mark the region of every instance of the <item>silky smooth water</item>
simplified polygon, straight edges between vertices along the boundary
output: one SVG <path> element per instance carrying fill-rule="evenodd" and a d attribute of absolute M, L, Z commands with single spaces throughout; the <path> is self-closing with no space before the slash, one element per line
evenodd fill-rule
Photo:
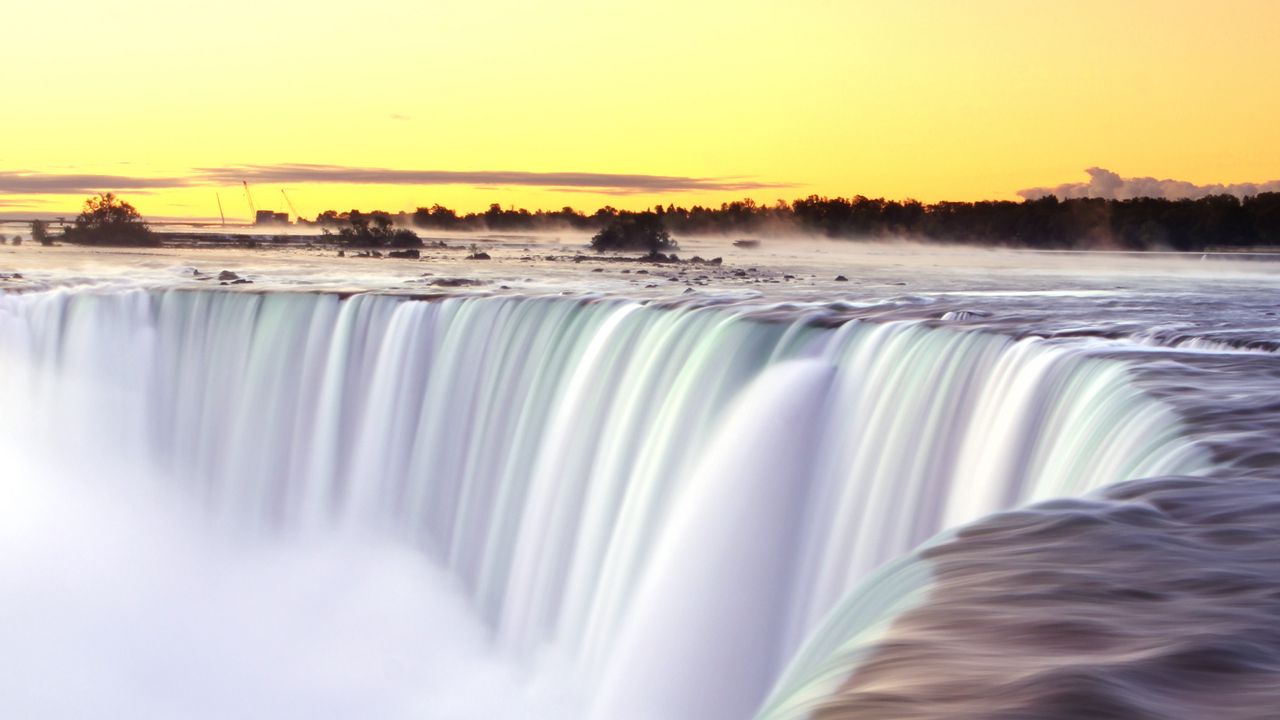
<path fill-rule="evenodd" d="M 106 716 L 280 716 L 742 718 L 753 715 L 798 649 L 865 579 L 943 530 L 1034 500 L 1079 494 L 1131 478 L 1203 473 L 1213 465 L 1168 406 L 1136 388 L 1124 363 L 1095 356 L 1093 345 L 929 327 L 917 321 L 818 323 L 803 310 L 763 317 L 750 307 L 658 307 L 620 299 L 456 297 L 425 301 L 375 294 L 249 293 L 181 290 L 55 291 L 0 295 L 0 396 L 10 410 L 0 421 L 8 512 L 2 557 L 21 566 L 0 610 L 4 665 L 44 668 L 12 683 L 0 704 L 46 716 L 83 716 L 84 708 L 107 708 Z"/>

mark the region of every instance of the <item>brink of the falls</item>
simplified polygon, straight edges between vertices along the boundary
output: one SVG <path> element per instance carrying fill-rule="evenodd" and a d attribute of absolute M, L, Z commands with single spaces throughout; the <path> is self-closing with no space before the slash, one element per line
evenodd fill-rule
<path fill-rule="evenodd" d="M 918 549 L 944 547 L 990 514 L 1144 478 L 1208 476 L 1222 465 L 1200 436 L 1107 345 L 1010 335 L 908 320 L 822 322 L 801 308 L 782 316 L 742 305 L 666 306 L 617 299 L 461 296 L 421 300 L 369 293 L 228 292 L 180 290 L 53 290 L 0 296 L 0 449 L 5 451 L 4 575 L 26 581 L 26 590 L 0 592 L 1 658 L 60 673 L 46 684 L 0 683 L 4 704 L 38 715 L 303 717 L 324 710 L 306 699 L 317 681 L 336 717 L 593 717 L 605 720 L 808 717 L 827 695 L 852 694 L 850 679 L 900 618 L 929 605 L 937 573 L 960 572 Z M 120 630 L 94 637 L 94 623 L 64 625 L 84 608 L 84 593 L 102 593 L 101 621 Z M 146 676 L 174 690 L 161 701 L 137 703 Z M 221 632 L 248 619 L 262 627 L 224 643 Z M 208 716 L 185 705 L 183 697 L 218 698 Z"/>

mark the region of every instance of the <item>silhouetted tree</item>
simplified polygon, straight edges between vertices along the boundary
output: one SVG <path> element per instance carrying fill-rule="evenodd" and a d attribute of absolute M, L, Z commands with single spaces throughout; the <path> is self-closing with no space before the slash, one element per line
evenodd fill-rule
<path fill-rule="evenodd" d="M 49 236 L 47 225 L 43 220 L 36 220 L 32 222 L 32 230 L 31 232 L 32 240 L 39 243 L 44 246 L 51 245 L 52 241 Z"/>
<path fill-rule="evenodd" d="M 376 211 L 368 214 L 355 210 L 343 214 L 344 218 L 336 214 L 324 213 L 316 219 L 327 224 L 341 223 L 338 235 L 341 242 L 352 246 L 375 247 L 385 246 L 397 248 L 412 248 L 423 247 L 420 238 L 412 231 L 406 228 L 395 228 L 393 218 L 386 212 Z"/>
<path fill-rule="evenodd" d="M 429 208 L 420 207 L 413 213 L 412 221 L 415 226 L 422 228 L 432 228 L 442 230 L 456 230 L 462 228 L 462 221 L 454 210 L 436 204 Z"/>
<path fill-rule="evenodd" d="M 64 231 L 64 238 L 70 242 L 89 244 L 124 246 L 149 246 L 158 244 L 158 239 L 143 222 L 139 213 L 133 206 L 110 193 L 103 193 L 86 200 L 82 211 L 71 226 Z"/>
<path fill-rule="evenodd" d="M 661 218 L 652 211 L 622 215 L 613 220 L 592 238 L 591 247 L 598 252 L 611 251 L 645 251 L 651 254 L 677 249 L 678 245 L 671 238 Z"/>

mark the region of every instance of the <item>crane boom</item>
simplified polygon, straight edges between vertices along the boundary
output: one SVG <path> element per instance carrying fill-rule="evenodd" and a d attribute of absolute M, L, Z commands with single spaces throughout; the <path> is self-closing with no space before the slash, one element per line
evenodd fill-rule
<path fill-rule="evenodd" d="M 256 220 L 256 208 L 248 185 L 246 180 L 242 180 L 242 183 L 246 196 L 251 212 L 251 221 Z"/>
<path fill-rule="evenodd" d="M 287 205 L 293 213 L 296 221 L 302 221 L 302 216 L 292 202 L 283 188 L 280 189 Z"/>
<path fill-rule="evenodd" d="M 225 216 L 222 205 L 220 197 L 220 193 L 215 192 L 215 197 L 216 197 L 222 226 L 226 226 Z"/>

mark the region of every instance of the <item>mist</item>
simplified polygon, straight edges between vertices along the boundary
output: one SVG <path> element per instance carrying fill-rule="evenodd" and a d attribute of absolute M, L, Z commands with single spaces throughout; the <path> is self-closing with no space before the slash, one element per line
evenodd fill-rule
<path fill-rule="evenodd" d="M 0 485 L 0 597 L 0 692 L 7 717 L 173 719 L 366 717 L 370 718 L 567 717 L 574 715 L 565 687 L 502 660 L 450 581 L 418 552 L 377 533 L 354 530 L 302 537 L 233 536 L 196 509 L 190 498 L 164 491 L 166 477 L 138 477 L 139 463 L 124 467 L 103 466 L 101 457 L 69 462 L 55 448 L 0 442 L 7 467 Z"/>

